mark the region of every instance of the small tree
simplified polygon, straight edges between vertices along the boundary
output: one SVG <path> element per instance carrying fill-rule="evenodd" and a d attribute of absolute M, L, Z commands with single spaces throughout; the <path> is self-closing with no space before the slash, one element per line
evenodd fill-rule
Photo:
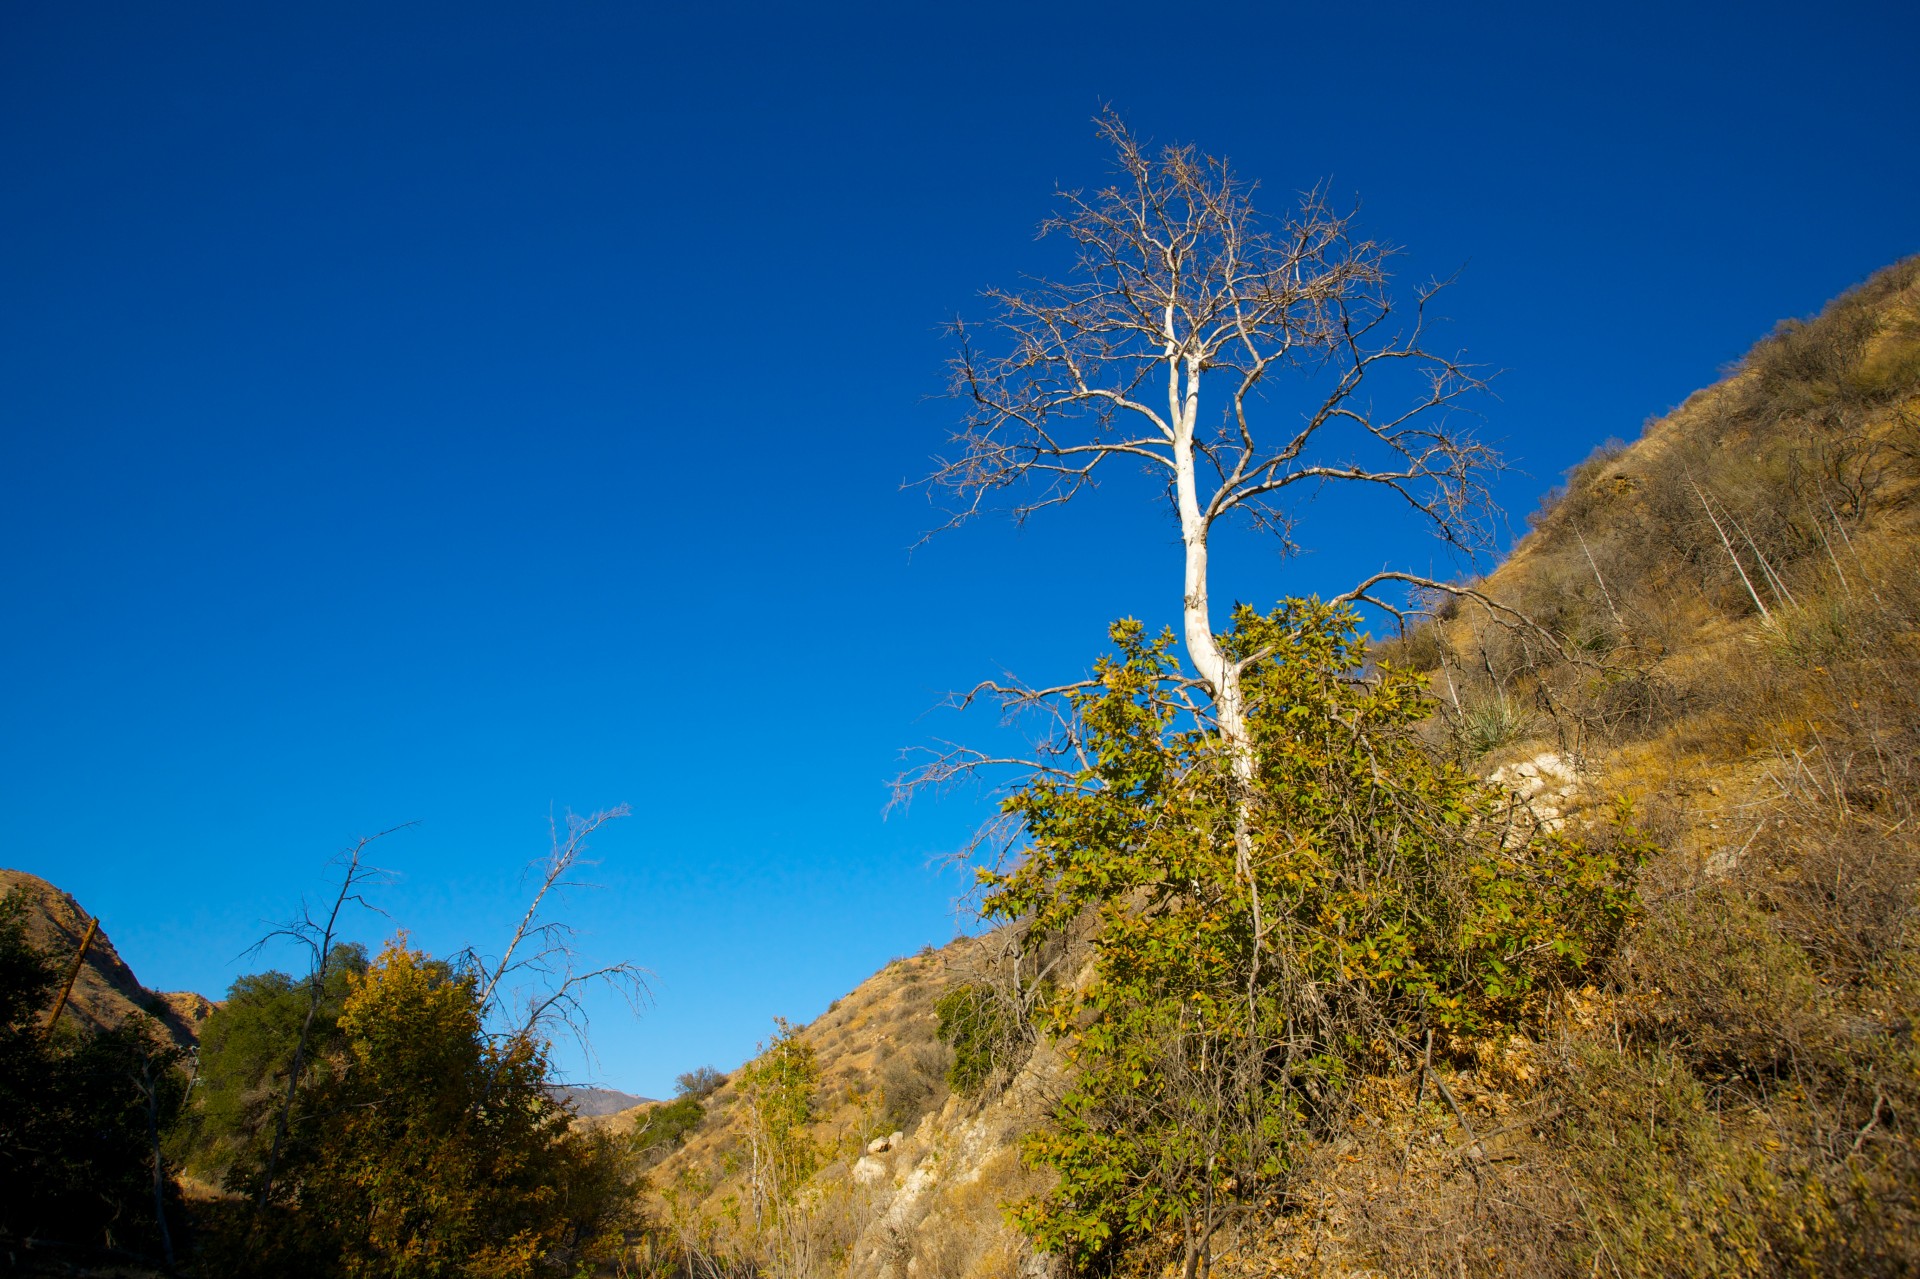
<path fill-rule="evenodd" d="M 951 389 L 971 410 L 928 483 L 959 498 L 948 525 L 965 521 L 1007 496 L 1016 519 L 1075 498 L 1115 461 L 1132 461 L 1162 479 L 1183 545 L 1182 639 L 1199 689 L 1243 787 L 1252 781 L 1243 675 L 1250 655 L 1229 655 L 1217 634 L 1209 587 L 1213 534 L 1236 515 L 1294 550 L 1291 496 L 1330 485 L 1379 489 L 1398 499 L 1448 545 L 1472 554 L 1488 542 L 1486 474 L 1499 460 L 1445 412 L 1483 384 L 1470 368 L 1425 346 L 1425 316 L 1439 283 L 1420 289 L 1404 325 L 1388 288 L 1389 247 L 1357 236 L 1352 218 L 1314 190 L 1285 218 L 1264 216 L 1226 162 L 1180 146 L 1151 154 L 1109 113 L 1099 130 L 1116 151 L 1119 180 L 1092 194 L 1061 192 L 1061 210 L 1042 224 L 1042 234 L 1066 237 L 1076 252 L 1071 278 L 986 294 L 998 307 L 986 351 L 962 323 Z M 1410 573 L 1375 574 L 1341 598 L 1394 607 L 1371 593 L 1384 582 L 1425 583 Z M 916 780 L 936 781 L 982 761 L 964 751 L 939 760 Z M 1290 389 L 1304 397 L 1291 417 L 1266 399 Z M 1021 702 L 1037 694 L 983 685 Z"/>
<path fill-rule="evenodd" d="M 768 1271 L 782 1279 L 794 1279 L 812 1272 L 806 1214 L 796 1198 L 819 1166 L 822 1153 L 810 1129 L 815 1113 L 818 1067 L 814 1051 L 789 1022 L 776 1017 L 776 1034 L 760 1055 L 739 1070 L 736 1080 L 745 1114 L 750 1159 L 747 1184 L 755 1234 L 766 1243 Z"/>
<path fill-rule="evenodd" d="M 675 1089 L 677 1097 L 691 1097 L 702 1101 L 727 1083 L 727 1077 L 711 1065 L 704 1065 L 676 1076 Z"/>
<path fill-rule="evenodd" d="M 500 1041 L 484 1033 L 482 999 L 472 975 L 407 948 L 403 936 L 388 945 L 365 972 L 354 976 L 339 1022 L 341 1058 L 313 1084 L 299 1138 L 284 1149 L 278 1188 L 291 1217 L 253 1260 L 265 1271 L 420 1277 L 463 1275 L 524 1276 L 569 1272 L 626 1209 L 633 1190 L 615 1170 L 617 1151 L 571 1128 L 570 1115 L 548 1092 L 545 1045 L 523 1034 Z"/>
<path fill-rule="evenodd" d="M 641 971 L 626 962 L 580 970 L 569 926 L 544 914 L 582 868 L 589 835 L 627 812 L 624 806 L 554 825 L 533 896 L 498 959 L 467 949 L 449 961 L 434 960 L 394 942 L 370 968 L 362 949 L 335 941 L 344 910 L 384 875 L 365 862 L 366 839 L 342 854 L 340 884 L 325 915 L 307 911 L 277 933 L 308 946 L 313 962 L 304 983 L 274 972 L 243 980 L 207 1027 L 206 1085 L 179 1139 L 203 1165 L 225 1166 L 228 1185 L 250 1192 L 247 1212 L 210 1208 L 208 1242 L 218 1268 L 236 1273 L 538 1274 L 590 1260 L 601 1243 L 616 1239 L 631 1202 L 629 1153 L 605 1134 L 575 1132 L 550 1093 L 548 1037 L 560 1025 L 585 1038 L 579 998 L 586 983 L 607 982 L 634 1001 L 645 994 Z"/>
<path fill-rule="evenodd" d="M 257 1192 L 275 1130 L 275 1118 L 285 1098 L 285 1084 L 305 1030 L 306 1046 L 301 1058 L 325 1070 L 338 1051 L 337 1023 L 354 975 L 364 972 L 368 962 L 364 947 L 354 943 L 336 943 L 323 968 L 299 980 L 276 970 L 237 978 L 200 1031 L 191 1104 L 171 1138 L 183 1163 L 197 1175 L 235 1190 Z M 317 1006 L 312 996 L 314 983 L 322 987 Z"/>
<path fill-rule="evenodd" d="M 291 941 L 309 951 L 310 973 L 306 986 L 307 1004 L 285 1073 L 284 1091 L 274 1113 L 272 1135 L 255 1192 L 256 1217 L 272 1198 L 278 1163 L 290 1132 L 296 1101 L 307 1076 L 314 1036 L 327 991 L 331 964 L 343 954 L 336 942 L 348 906 L 375 909 L 365 895 L 371 887 L 385 882 L 389 873 L 367 862 L 367 851 L 374 842 L 402 827 L 396 827 L 372 836 L 362 837 L 334 859 L 342 874 L 334 899 L 324 917 L 318 916 L 303 901 L 301 915 L 270 934 L 260 945 L 279 938 Z"/>

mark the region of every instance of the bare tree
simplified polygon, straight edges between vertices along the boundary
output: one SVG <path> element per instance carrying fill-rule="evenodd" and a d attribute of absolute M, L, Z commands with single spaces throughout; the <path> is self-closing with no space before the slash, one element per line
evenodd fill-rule
<path fill-rule="evenodd" d="M 285 1092 L 275 1113 L 274 1130 L 254 1204 L 255 1218 L 271 1198 L 278 1163 L 285 1144 L 298 1091 L 306 1073 L 314 1025 L 325 994 L 325 984 L 330 971 L 343 911 L 350 905 L 378 911 L 365 895 L 367 888 L 390 880 L 390 873 L 365 861 L 368 848 L 376 841 L 414 823 L 407 823 L 360 839 L 334 859 L 341 872 L 337 894 L 323 918 L 303 903 L 300 916 L 270 933 L 256 945 L 255 950 L 276 939 L 289 940 L 306 949 L 309 955 L 308 1003 L 289 1066 Z"/>
<path fill-rule="evenodd" d="M 550 898 L 570 888 L 587 887 L 575 875 L 591 864 L 584 859 L 589 839 L 609 822 L 628 816 L 631 810 L 624 804 L 583 817 L 568 813 L 564 826 L 551 820 L 549 853 L 532 864 L 540 882 L 501 955 L 491 961 L 470 948 L 458 957 L 457 963 L 474 977 L 483 1014 L 503 1029 L 505 1038 L 530 1038 L 559 1022 L 585 1047 L 585 1016 L 579 999 L 585 987 L 598 984 L 611 987 L 635 1010 L 648 996 L 645 971 L 625 961 L 580 970 L 574 941 L 577 931 L 565 922 L 543 917 Z M 518 996 L 517 1010 L 507 1006 L 512 996 Z"/>
<path fill-rule="evenodd" d="M 1307 193 L 1285 217 L 1265 216 L 1253 206 L 1254 186 L 1237 178 L 1225 162 L 1181 145 L 1150 152 L 1109 112 L 1098 123 L 1117 155 L 1118 180 L 1092 194 L 1066 190 L 1041 234 L 1065 237 L 1076 253 L 1070 278 L 986 293 L 999 312 L 984 335 L 960 323 L 951 391 L 970 406 L 950 457 L 940 458 L 927 483 L 954 496 L 947 528 L 1004 503 L 1017 520 L 1075 498 L 1116 460 L 1133 462 L 1163 480 L 1184 546 L 1182 639 L 1207 713 L 1243 782 L 1252 778 L 1241 674 L 1259 655 L 1230 656 L 1218 639 L 1208 591 L 1212 537 L 1224 520 L 1237 515 L 1294 550 L 1289 498 L 1325 485 L 1351 485 L 1390 493 L 1448 545 L 1472 556 L 1490 541 L 1486 477 L 1500 461 L 1447 410 L 1485 384 L 1471 368 L 1424 345 L 1427 310 L 1442 282 L 1421 287 L 1403 321 L 1388 288 L 1389 247 L 1357 236 L 1352 213 L 1336 210 L 1321 189 Z M 1450 589 L 1412 574 L 1383 572 L 1339 598 L 1403 611 L 1375 593 L 1386 582 Z M 1012 704 L 1031 705 L 1049 691 L 983 685 Z M 1290 390 L 1297 410 L 1289 414 L 1270 399 Z M 1383 410 L 1372 397 L 1382 390 L 1396 402 Z"/>

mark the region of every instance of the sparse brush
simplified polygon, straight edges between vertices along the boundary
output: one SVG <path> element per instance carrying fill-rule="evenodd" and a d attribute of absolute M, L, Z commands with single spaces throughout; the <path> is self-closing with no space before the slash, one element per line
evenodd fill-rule
<path fill-rule="evenodd" d="M 875 1136 L 909 1129 L 939 1101 L 948 1067 L 946 1051 L 937 1045 L 914 1044 L 895 1052 L 883 1061 L 877 1073 L 882 1104 Z"/>

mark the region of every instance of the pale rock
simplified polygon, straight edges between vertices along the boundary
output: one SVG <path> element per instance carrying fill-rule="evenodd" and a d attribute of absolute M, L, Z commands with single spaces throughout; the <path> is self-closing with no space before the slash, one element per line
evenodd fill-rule
<path fill-rule="evenodd" d="M 857 1183 L 863 1185 L 871 1185 L 885 1180 L 887 1176 L 887 1167 L 881 1160 L 869 1156 L 860 1158 L 852 1167 L 852 1177 Z"/>
<path fill-rule="evenodd" d="M 1563 815 L 1581 785 L 1574 765 L 1556 752 L 1548 751 L 1527 760 L 1503 766 L 1493 772 L 1489 780 L 1510 790 L 1550 829 L 1556 829 L 1562 824 Z"/>

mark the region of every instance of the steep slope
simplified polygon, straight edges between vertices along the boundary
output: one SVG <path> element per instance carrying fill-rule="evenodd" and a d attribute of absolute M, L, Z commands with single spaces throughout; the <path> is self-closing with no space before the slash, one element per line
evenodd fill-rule
<path fill-rule="evenodd" d="M 196 1044 L 198 1030 L 213 1010 L 213 1002 L 193 992 L 156 993 L 145 988 L 119 955 L 103 926 L 92 939 L 63 1016 L 77 1018 L 82 1024 L 102 1028 L 118 1026 L 133 1015 L 152 1015 L 178 1046 L 190 1049 Z M 63 958 L 71 956 L 82 942 L 90 918 L 72 896 L 34 875 L 0 867 L 0 897 L 18 890 L 28 901 L 27 928 L 33 943 Z"/>
<path fill-rule="evenodd" d="M 1020 1164 L 1017 1138 L 1042 1121 L 1062 1075 L 1059 1057 L 1049 1045 L 1022 1045 L 996 1072 L 991 1086 L 957 1094 L 948 1081 L 954 1051 L 939 1039 L 941 997 L 985 979 L 1006 938 L 997 932 L 893 961 L 796 1034 L 817 1063 L 814 1115 L 808 1133 L 820 1166 L 790 1206 L 772 1206 L 756 1180 L 766 1142 L 764 1127 L 736 1074 L 707 1100 L 705 1118 L 649 1172 L 651 1213 L 659 1228 L 660 1263 L 690 1268 L 747 1261 L 778 1268 L 799 1256 L 833 1274 L 1013 1276 L 1041 1264 L 1005 1220 L 1003 1205 L 1037 1192 L 1045 1181 Z M 641 1107 L 626 1122 L 644 1144 L 653 1107 Z"/>
<path fill-rule="evenodd" d="M 1534 530 L 1478 589 L 1530 621 L 1448 602 L 1439 621 L 1379 646 L 1376 657 L 1429 673 L 1437 711 L 1424 729 L 1431 742 L 1575 831 L 1631 821 L 1658 849 L 1640 870 L 1638 918 L 1601 981 L 1545 999 L 1527 1033 L 1487 1041 L 1442 1037 L 1422 1059 L 1355 1083 L 1350 1119 L 1297 1153 L 1280 1194 L 1248 1209 L 1220 1239 L 1212 1264 L 1225 1275 L 1909 1274 L 1920 1268 L 1920 1043 L 1920 327 L 1920 258 L 1888 269 L 1810 322 L 1785 324 L 1724 380 L 1575 470 L 1533 519 Z M 954 1055 L 936 1036 L 942 994 L 991 983 L 1002 934 L 891 963 L 796 1038 L 818 1058 L 817 1170 L 784 1208 L 765 1189 L 769 1131 L 734 1082 L 710 1097 L 704 1119 L 651 1171 L 654 1263 L 698 1275 L 746 1263 L 777 1273 L 984 1279 L 1049 1269 L 1007 1225 L 1001 1208 L 1047 1187 L 1018 1161 L 1018 1137 L 1044 1123 L 1066 1076 L 1058 1045 L 1028 1040 L 978 1090 L 958 1096 L 942 1081 Z M 1151 1240 L 1120 1259 L 1122 1270 L 1160 1273 L 1178 1242 Z M 616 1121 L 646 1135 L 655 1107 Z M 1059 969 L 1081 971 L 1083 938 Z"/>
<path fill-rule="evenodd" d="M 1532 532 L 1480 588 L 1551 632 L 1501 624 L 1470 604 L 1442 608 L 1446 620 L 1382 647 L 1381 657 L 1431 671 L 1438 707 L 1432 739 L 1576 821 L 1602 822 L 1618 798 L 1662 850 L 1641 869 L 1641 919 L 1602 986 L 1568 994 L 1532 1040 L 1470 1045 L 1451 1077 L 1460 1108 L 1437 1106 L 1412 1077 L 1372 1081 L 1360 1123 L 1318 1152 L 1295 1211 L 1249 1242 L 1252 1253 L 1290 1273 L 1904 1274 L 1920 1265 L 1920 1165 L 1911 1122 L 1920 1104 L 1920 963 L 1915 911 L 1920 885 L 1920 259 L 1886 270 L 1809 322 L 1784 324 L 1727 378 L 1649 426 L 1635 444 L 1602 449 L 1541 506 Z"/>

